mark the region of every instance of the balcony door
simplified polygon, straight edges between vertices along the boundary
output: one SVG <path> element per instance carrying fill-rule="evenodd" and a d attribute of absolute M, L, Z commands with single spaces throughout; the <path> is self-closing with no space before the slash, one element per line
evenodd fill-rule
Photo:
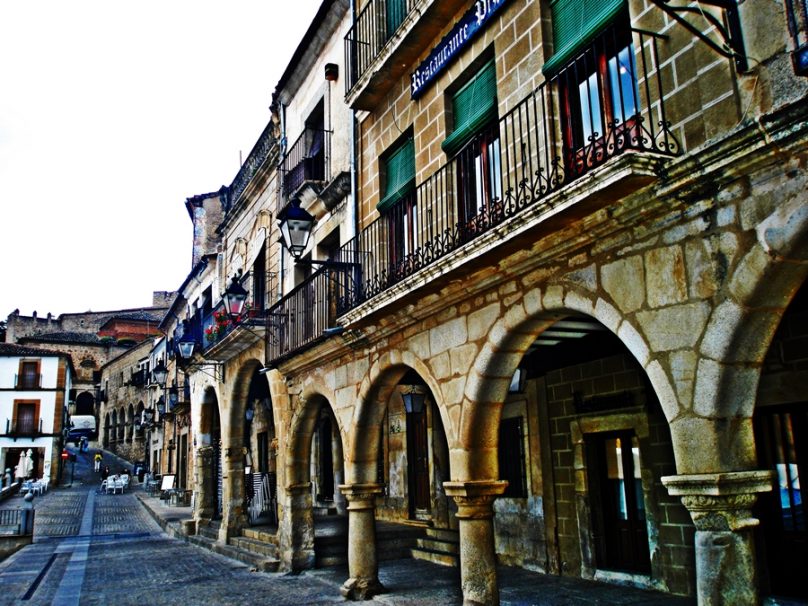
<path fill-rule="evenodd" d="M 23 435 L 34 435 L 37 430 L 38 419 L 37 418 L 37 402 L 16 402 L 15 409 L 15 433 Z"/>
<path fill-rule="evenodd" d="M 762 466 L 775 472 L 775 491 L 760 494 L 757 514 L 761 518 L 765 547 L 765 552 L 772 593 L 804 598 L 808 597 L 808 586 L 803 579 L 808 568 L 808 508 L 801 492 L 800 476 L 808 471 L 808 402 L 790 406 L 758 409 L 755 416 L 755 432 L 759 459 Z"/>

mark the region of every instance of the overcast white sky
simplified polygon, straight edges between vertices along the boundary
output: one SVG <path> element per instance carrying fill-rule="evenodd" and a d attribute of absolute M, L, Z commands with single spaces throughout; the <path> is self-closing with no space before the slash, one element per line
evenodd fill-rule
<path fill-rule="evenodd" d="M 239 150 L 245 158 L 269 119 L 270 96 L 321 0 L 69 0 L 0 0 L 0 320 L 17 307 L 26 316 L 37 309 L 39 315 L 148 306 L 154 290 L 176 290 L 191 268 L 191 223 L 184 207 L 185 198 L 229 185 L 239 169 Z"/>

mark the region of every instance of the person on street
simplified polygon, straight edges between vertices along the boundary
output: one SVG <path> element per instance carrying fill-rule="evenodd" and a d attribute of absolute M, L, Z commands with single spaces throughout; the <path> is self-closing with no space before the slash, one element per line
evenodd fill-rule
<path fill-rule="evenodd" d="M 100 451 L 97 451 L 94 457 L 94 470 L 95 472 L 99 472 L 101 467 L 102 459 L 103 461 L 103 456 Z"/>
<path fill-rule="evenodd" d="M 103 470 L 102 471 L 102 479 L 105 480 L 109 477 L 110 473 L 110 470 L 108 466 L 104 466 Z"/>

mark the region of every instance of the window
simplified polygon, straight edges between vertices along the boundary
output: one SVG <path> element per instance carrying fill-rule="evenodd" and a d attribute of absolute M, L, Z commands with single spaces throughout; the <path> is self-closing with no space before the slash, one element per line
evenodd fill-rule
<path fill-rule="evenodd" d="M 608 158 L 608 148 L 621 148 L 640 135 L 637 131 L 640 107 L 636 65 L 628 12 L 624 0 L 574 2 L 570 0 L 557 0 L 552 4 L 553 27 L 556 52 L 542 69 L 546 75 L 555 77 L 560 88 L 563 138 L 566 164 L 573 174 L 579 174 Z"/>
<path fill-rule="evenodd" d="M 498 452 L 500 479 L 508 481 L 508 485 L 502 496 L 508 498 L 522 498 L 527 496 L 525 472 L 522 421 L 521 417 L 502 419 L 500 424 Z"/>
<path fill-rule="evenodd" d="M 19 376 L 17 385 L 19 389 L 38 389 L 40 386 L 40 362 L 37 360 L 31 361 L 21 360 L 19 368 Z"/>
<path fill-rule="evenodd" d="M 401 264 L 417 248 L 417 213 L 415 205 L 415 174 L 414 139 L 409 135 L 404 142 L 395 147 L 382 161 L 382 169 L 384 177 L 384 186 L 381 200 L 377 206 L 378 211 L 387 217 L 390 236 L 389 253 L 393 265 Z"/>
<path fill-rule="evenodd" d="M 266 259 L 265 257 L 266 249 L 264 244 L 261 248 L 255 260 L 252 273 L 253 275 L 253 307 L 262 313 L 266 306 Z"/>
<path fill-rule="evenodd" d="M 443 150 L 453 158 L 458 188 L 458 215 L 461 223 L 468 224 L 487 215 L 494 203 L 502 199 L 501 166 L 499 131 L 497 118 L 496 75 L 495 63 L 492 59 L 452 96 L 451 105 L 455 127 L 442 144 Z"/>

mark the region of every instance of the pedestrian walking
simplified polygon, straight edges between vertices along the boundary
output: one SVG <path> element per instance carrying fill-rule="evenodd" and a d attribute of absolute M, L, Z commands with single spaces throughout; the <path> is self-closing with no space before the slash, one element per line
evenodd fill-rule
<path fill-rule="evenodd" d="M 94 470 L 95 472 L 99 472 L 101 468 L 101 464 L 103 459 L 103 454 L 99 451 L 97 451 L 94 457 Z"/>

